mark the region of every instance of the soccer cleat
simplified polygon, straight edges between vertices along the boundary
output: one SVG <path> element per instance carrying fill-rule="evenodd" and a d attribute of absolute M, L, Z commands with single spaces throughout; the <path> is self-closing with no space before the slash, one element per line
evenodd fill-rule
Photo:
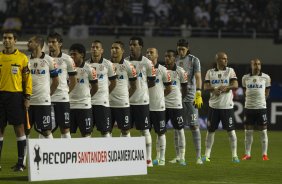
<path fill-rule="evenodd" d="M 151 160 L 147 160 L 147 167 L 153 167 L 153 164 Z"/>
<path fill-rule="evenodd" d="M 179 163 L 180 161 L 180 159 L 179 158 L 175 158 L 170 161 L 168 162 L 174 164 L 176 163 Z"/>
<path fill-rule="evenodd" d="M 264 161 L 270 160 L 269 159 L 267 155 L 263 155 L 262 158 L 263 162 Z"/>
<path fill-rule="evenodd" d="M 242 157 L 242 160 L 251 160 L 251 156 L 246 154 Z"/>
<path fill-rule="evenodd" d="M 210 162 L 210 158 L 206 157 L 208 156 L 203 156 L 202 159 L 203 162 Z"/>
<path fill-rule="evenodd" d="M 19 163 L 16 164 L 10 168 L 14 170 L 12 171 L 19 172 L 23 172 L 24 168 L 25 167 L 21 164 L 17 164 Z"/>
<path fill-rule="evenodd" d="M 180 161 L 179 159 L 179 164 L 182 166 L 186 166 L 188 164 L 184 161 L 186 160 L 181 159 Z"/>
<path fill-rule="evenodd" d="M 237 163 L 241 162 L 240 161 L 238 157 L 233 157 L 232 160 L 232 162 Z"/>
<path fill-rule="evenodd" d="M 163 165 L 165 165 L 165 161 L 164 160 L 160 160 L 156 159 L 154 160 L 153 161 L 153 165 L 165 166 Z"/>
<path fill-rule="evenodd" d="M 203 165 L 203 162 L 201 158 L 199 158 L 201 157 L 197 158 L 196 163 L 197 164 L 201 165 L 202 163 Z"/>

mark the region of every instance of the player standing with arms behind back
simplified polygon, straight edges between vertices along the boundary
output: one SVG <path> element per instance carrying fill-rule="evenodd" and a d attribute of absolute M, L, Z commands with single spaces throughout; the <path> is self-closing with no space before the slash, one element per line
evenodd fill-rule
<path fill-rule="evenodd" d="M 188 42 L 184 39 L 180 39 L 177 43 L 177 48 L 178 56 L 176 60 L 177 65 L 183 68 L 187 72 L 188 76 L 187 92 L 185 97 L 183 97 L 183 110 L 184 120 L 189 126 L 192 133 L 193 140 L 196 151 L 196 164 L 202 164 L 201 155 L 201 134 L 199 126 L 198 117 L 198 110 L 203 106 L 203 101 L 201 95 L 202 82 L 201 73 L 201 69 L 200 60 L 196 57 L 190 53 Z M 178 161 L 178 154 L 177 157 L 170 162 L 174 163 Z M 178 145 L 176 144 L 176 150 L 178 150 Z M 179 141 L 174 141 L 177 143 Z"/>
<path fill-rule="evenodd" d="M 238 84 L 237 77 L 233 69 L 227 66 L 228 61 L 227 54 L 223 52 L 218 52 L 215 57 L 216 61 L 216 67 L 207 71 L 205 78 L 204 89 L 210 92 L 209 106 L 208 115 L 207 127 L 206 144 L 205 154 L 202 159 L 204 161 L 210 161 L 210 157 L 211 151 L 214 141 L 215 130 L 217 129 L 220 122 L 221 121 L 224 129 L 228 132 L 229 139 L 231 147 L 232 156 L 232 160 L 235 164 L 240 162 L 237 155 L 237 137 L 235 132 L 234 111 L 233 106 L 234 106 L 232 90 L 238 88 Z"/>
<path fill-rule="evenodd" d="M 0 160 L 3 144 L 3 138 L 6 125 L 7 127 L 7 122 L 14 126 L 14 131 L 16 135 L 18 155 L 18 160 L 16 164 L 12 169 L 15 171 L 23 171 L 24 167 L 24 156 L 26 144 L 26 137 L 24 129 L 25 115 L 25 111 L 29 108 L 29 104 L 30 96 L 32 93 L 32 80 L 30 70 L 28 64 L 28 60 L 25 54 L 16 49 L 15 45 L 17 41 L 17 35 L 15 31 L 7 30 L 3 32 L 3 42 L 4 50 L 0 52 Z"/>
<path fill-rule="evenodd" d="M 153 166 L 151 157 L 152 147 L 152 140 L 150 132 L 149 113 L 149 93 L 148 88 L 155 86 L 155 69 L 153 63 L 147 58 L 142 55 L 143 42 L 142 38 L 138 37 L 131 37 L 129 42 L 130 50 L 130 56 L 125 59 L 129 60 L 134 66 L 136 68 L 137 76 L 136 90 L 130 98 L 130 106 L 132 121 L 132 125 L 136 124 L 135 125 L 136 129 L 140 131 L 143 137 L 145 135 L 146 144 L 147 162 L 147 166 L 151 167 Z"/>
<path fill-rule="evenodd" d="M 242 158 L 242 160 L 251 160 L 251 148 L 253 140 L 253 136 L 254 126 L 257 125 L 261 134 L 262 156 L 262 160 L 269 160 L 267 153 L 268 146 L 267 125 L 267 113 L 266 100 L 269 95 L 271 84 L 271 78 L 266 74 L 261 72 L 261 61 L 258 59 L 252 59 L 251 62 L 251 73 L 243 76 L 242 81 L 242 85 L 244 89 L 245 95 L 245 116 L 244 120 L 245 132 L 245 154 Z"/>
<path fill-rule="evenodd" d="M 167 70 L 166 67 L 163 66 L 158 63 L 158 50 L 155 48 L 148 48 L 146 52 L 146 56 L 152 61 L 156 70 L 156 79 L 155 86 L 150 88 L 149 89 L 150 105 L 149 103 L 150 111 L 150 122 L 153 126 L 156 133 L 157 133 L 156 148 L 157 154 L 156 158 L 153 162 L 153 165 L 157 165 L 164 166 L 165 164 L 166 139 L 166 135 L 165 134 L 166 130 L 165 109 L 165 96 L 167 96 L 171 91 L 171 83 L 170 74 Z"/>

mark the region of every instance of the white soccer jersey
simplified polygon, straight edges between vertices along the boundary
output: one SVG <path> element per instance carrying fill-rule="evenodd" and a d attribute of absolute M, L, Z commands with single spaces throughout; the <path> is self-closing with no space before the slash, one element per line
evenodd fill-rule
<path fill-rule="evenodd" d="M 201 72 L 200 60 L 196 57 L 193 55 L 189 54 L 183 58 L 176 57 L 176 65 L 182 67 L 187 72 L 188 76 L 187 93 L 185 97 L 183 99 L 184 102 L 193 102 L 196 90 L 196 86 L 195 73 L 197 72 Z"/>
<path fill-rule="evenodd" d="M 264 73 L 262 73 L 258 75 L 254 75 L 248 74 L 243 76 L 242 81 L 242 86 L 246 89 L 245 108 L 250 109 L 264 109 L 266 108 L 266 104 L 265 89 L 270 87 L 271 85 L 271 81 L 270 76 Z"/>
<path fill-rule="evenodd" d="M 159 64 L 157 64 L 156 66 L 155 64 L 156 74 L 155 86 L 149 88 L 149 97 L 150 101 L 149 105 L 150 111 L 164 111 L 165 109 L 165 105 L 164 88 L 164 84 L 166 84 L 171 83 L 170 74 L 165 67 Z"/>
<path fill-rule="evenodd" d="M 96 70 L 97 74 L 98 82 L 98 90 L 95 95 L 92 96 L 91 100 L 91 104 L 94 105 L 100 105 L 104 106 L 109 107 L 109 79 L 114 79 L 116 76 L 116 72 L 115 74 L 113 63 L 107 59 L 101 58 L 101 60 L 97 63 L 93 63 L 93 61 L 91 61 L 91 59 L 86 62 L 90 64 L 91 68 L 92 67 Z"/>
<path fill-rule="evenodd" d="M 73 109 L 90 109 L 91 107 L 91 96 L 90 91 L 91 87 L 90 86 L 90 82 L 97 82 L 97 75 L 95 69 L 90 66 L 89 64 L 85 63 L 84 62 L 84 66 L 76 68 L 77 74 L 77 83 L 74 88 L 70 93 L 69 95 L 70 97 L 70 108 Z"/>
<path fill-rule="evenodd" d="M 130 98 L 130 104 L 133 105 L 144 105 L 149 104 L 149 94 L 147 81 L 147 77 L 152 77 L 152 78 L 156 76 L 155 71 L 155 69 L 153 63 L 147 58 L 143 56 L 139 59 L 141 60 L 131 60 L 130 57 L 125 58 L 130 61 L 134 66 L 136 70 L 137 74 L 137 85 L 136 83 L 137 88 L 133 95 Z"/>
<path fill-rule="evenodd" d="M 30 105 L 51 105 L 50 86 L 50 72 L 55 72 L 56 74 L 56 64 L 53 58 L 48 55 L 44 53 L 41 54 L 43 55 L 39 58 L 34 58 L 31 56 L 28 57 L 29 59 L 30 70 L 32 75 L 32 93 L 30 101 Z"/>
<path fill-rule="evenodd" d="M 60 53 L 58 57 L 54 58 L 55 61 L 57 65 L 58 71 L 59 80 L 59 84 L 56 90 L 52 96 L 51 97 L 52 102 L 69 102 L 69 87 L 67 82 L 68 76 L 69 75 L 74 75 L 76 74 L 74 61 L 73 60 L 69 55 L 62 53 Z"/>
<path fill-rule="evenodd" d="M 115 67 L 117 78 L 116 86 L 110 94 L 109 96 L 110 106 L 111 107 L 121 108 L 122 107 L 128 107 L 130 106 L 129 101 L 129 93 L 128 88 L 129 84 L 129 80 L 136 80 L 136 71 L 134 67 L 130 62 L 126 60 L 123 60 L 119 63 L 113 63 Z"/>
<path fill-rule="evenodd" d="M 219 70 L 214 68 L 207 71 L 205 78 L 205 83 L 210 83 L 211 87 L 228 86 L 230 85 L 231 80 L 237 80 L 237 77 L 234 70 L 232 68 L 228 67 L 227 66 L 225 70 Z M 212 92 L 210 93 L 209 106 L 216 109 L 232 109 L 234 104 L 233 101 L 233 94 L 231 89 L 230 91 L 226 93 L 222 93 L 218 96 L 214 95 Z"/>
<path fill-rule="evenodd" d="M 181 67 L 175 65 L 174 69 L 172 70 L 168 70 L 169 74 L 170 72 L 171 82 L 171 86 L 172 90 L 171 91 L 165 98 L 165 104 L 166 108 L 181 109 L 182 109 L 182 100 L 181 85 L 187 85 L 188 80 L 188 76 L 186 71 Z"/>

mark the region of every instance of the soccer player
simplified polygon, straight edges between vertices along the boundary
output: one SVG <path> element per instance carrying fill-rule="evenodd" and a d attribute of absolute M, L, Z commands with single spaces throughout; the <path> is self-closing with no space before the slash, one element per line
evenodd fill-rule
<path fill-rule="evenodd" d="M 32 86 L 33 90 L 30 101 L 30 108 L 28 109 L 31 126 L 35 125 L 34 126 L 35 130 L 39 133 L 39 138 L 45 138 L 52 139 L 53 137 L 51 130 L 52 130 L 51 107 L 51 96 L 55 91 L 59 84 L 58 71 L 56 67 L 56 64 L 53 58 L 41 51 L 44 45 L 44 41 L 43 37 L 39 36 L 34 36 L 29 39 L 27 44 L 28 50 L 31 54 L 29 57 L 29 63 L 32 76 Z M 29 135 L 30 132 L 27 128 L 26 134 Z M 52 83 L 50 87 L 51 80 L 52 78 Z"/>
<path fill-rule="evenodd" d="M 166 96 L 165 95 L 166 116 L 166 120 L 168 121 L 170 120 L 175 130 L 175 138 L 177 135 L 177 141 L 179 142 L 174 143 L 178 145 L 178 147 L 179 155 L 179 159 L 178 163 L 181 165 L 185 166 L 186 165 L 185 156 L 185 150 L 186 144 L 184 128 L 183 109 L 182 101 L 182 97 L 186 96 L 187 91 L 188 75 L 186 71 L 181 67 L 176 65 L 176 52 L 173 50 L 167 50 L 165 53 L 165 64 L 171 77 L 171 84 L 172 82 L 171 88 L 172 88 L 170 93 Z"/>
<path fill-rule="evenodd" d="M 58 69 L 59 81 L 59 85 L 54 93 L 51 97 L 52 104 L 54 109 L 55 121 L 56 126 L 55 129 L 59 126 L 61 134 L 61 138 L 71 138 L 70 131 L 70 111 L 69 96 L 69 92 L 71 92 L 74 87 L 76 83 L 76 76 L 75 65 L 73 60 L 68 54 L 62 53 L 62 49 L 63 39 L 61 35 L 55 32 L 56 33 L 50 33 L 47 37 L 49 52 L 50 56 L 54 58 Z"/>
<path fill-rule="evenodd" d="M 128 61 L 123 59 L 124 53 L 124 43 L 120 41 L 116 41 L 112 43 L 111 50 L 111 61 L 114 66 L 117 79 L 115 88 L 112 91 L 109 96 L 109 100 L 111 111 L 112 127 L 116 121 L 117 125 L 121 132 L 121 137 L 130 137 L 131 121 L 130 108 L 129 97 L 135 92 L 136 88 L 136 81 L 137 77 L 136 75 L 136 71 L 133 65 Z"/>
<path fill-rule="evenodd" d="M 203 106 L 203 101 L 201 95 L 202 82 L 201 73 L 201 69 L 200 60 L 196 57 L 190 53 L 188 41 L 184 39 L 180 39 L 177 43 L 177 48 L 178 56 L 176 59 L 176 65 L 182 67 L 187 72 L 188 76 L 187 93 L 185 97 L 183 97 L 183 108 L 184 122 L 188 124 L 192 133 L 193 141 L 196 151 L 196 164 L 202 164 L 201 155 L 201 135 L 199 127 L 198 116 L 198 110 Z M 179 153 L 178 149 L 177 140 L 175 140 L 176 151 L 177 155 L 176 158 L 169 162 L 173 163 L 179 161 Z M 177 139 L 177 136 L 174 138 Z"/>
<path fill-rule="evenodd" d="M 165 96 L 167 96 L 171 91 L 171 83 L 170 76 L 166 68 L 158 63 L 158 50 L 155 48 L 148 48 L 146 52 L 146 57 L 152 61 L 156 70 L 156 79 L 155 86 L 150 88 L 149 89 L 149 97 L 150 101 L 149 105 L 150 111 L 150 122 L 152 126 L 153 124 L 154 129 L 157 134 L 156 147 L 157 155 L 155 160 L 153 160 L 153 165 L 157 165 L 164 166 L 165 164 L 166 139 L 165 132 L 166 132 L 165 109 Z"/>
<path fill-rule="evenodd" d="M 114 70 L 114 67 L 112 62 L 102 57 L 104 50 L 101 41 L 97 40 L 92 42 L 91 49 L 91 58 L 86 61 L 92 67 L 96 70 L 97 74 L 98 82 L 98 90 L 96 94 L 92 96 L 91 100 L 92 106 L 92 110 L 94 125 L 96 124 L 98 132 L 100 130 L 102 137 L 110 137 L 112 129 L 111 120 L 111 113 L 109 105 L 109 95 L 115 87 L 116 83 L 116 74 Z"/>
<path fill-rule="evenodd" d="M 268 146 L 267 125 L 268 120 L 267 119 L 267 113 L 266 100 L 269 95 L 271 84 L 271 78 L 266 74 L 261 72 L 261 60 L 256 58 L 256 59 L 251 60 L 251 73 L 244 75 L 242 79 L 242 85 L 244 89 L 245 97 L 245 119 L 244 123 L 245 129 L 245 154 L 242 158 L 242 160 L 251 160 L 251 148 L 253 140 L 253 136 L 254 126 L 258 126 L 261 135 L 262 155 L 262 160 L 269 160 L 267 153 Z"/>
<path fill-rule="evenodd" d="M 75 86 L 69 95 L 70 97 L 70 125 L 71 123 L 70 132 L 75 134 L 78 127 L 79 127 L 82 137 L 90 137 L 93 129 L 93 120 L 91 102 L 91 98 L 98 90 L 98 81 L 96 71 L 95 69 L 85 62 L 86 52 L 85 47 L 81 44 L 76 43 L 71 45 L 69 51 L 71 56 L 75 63 L 77 74 L 77 82 Z"/>
<path fill-rule="evenodd" d="M 130 98 L 130 108 L 132 120 L 132 128 L 135 124 L 136 129 L 140 131 L 142 136 L 145 136 L 146 145 L 147 161 L 147 167 L 153 167 L 151 155 L 152 151 L 152 140 L 150 132 L 149 113 L 149 99 L 148 88 L 155 86 L 155 69 L 153 63 L 147 58 L 142 55 L 143 42 L 142 38 L 138 37 L 131 37 L 129 42 L 130 50 L 130 56 L 125 59 L 128 60 L 133 64 L 136 70 L 137 74 L 137 88 L 133 95 Z"/>
<path fill-rule="evenodd" d="M 232 160 L 235 164 L 240 162 L 237 155 L 237 139 L 235 131 L 234 112 L 233 106 L 234 106 L 232 90 L 238 88 L 238 83 L 236 75 L 233 69 L 227 66 L 228 60 L 226 52 L 218 52 L 215 57 L 216 63 L 216 67 L 207 71 L 205 78 L 204 86 L 204 90 L 209 91 L 210 93 L 209 105 L 208 116 L 206 141 L 206 145 L 205 154 L 202 159 L 204 161 L 210 161 L 210 156 L 212 147 L 214 142 L 215 130 L 217 129 L 220 122 L 221 121 L 223 128 L 227 131 L 231 146 Z"/>
<path fill-rule="evenodd" d="M 5 30 L 2 35 L 3 37 L 3 45 L 4 49 L 0 53 L 0 159 L 3 145 L 3 140 L 5 128 L 7 126 L 7 122 L 14 127 L 14 131 L 16 135 L 18 155 L 18 160 L 15 166 L 13 167 L 14 171 L 23 171 L 24 167 L 23 161 L 26 144 L 26 136 L 24 130 L 25 115 L 25 111 L 29 108 L 29 104 L 30 96 L 32 93 L 32 81 L 27 57 L 15 47 L 17 40 L 17 35 L 15 31 Z"/>

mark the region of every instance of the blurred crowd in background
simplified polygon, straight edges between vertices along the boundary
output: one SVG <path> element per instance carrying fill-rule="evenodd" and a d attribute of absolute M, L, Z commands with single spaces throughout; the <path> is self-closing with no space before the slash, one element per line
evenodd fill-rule
<path fill-rule="evenodd" d="M 271 32 L 276 29 L 281 25 L 281 4 L 280 0 L 73 0 L 71 1 L 65 0 L 0 0 L 0 26 L 4 29 L 13 27 L 19 30 L 44 29 L 69 27 L 75 25 L 123 26 L 135 26 L 186 27 L 193 27 L 200 28 L 245 31 L 243 30 L 253 29 L 264 32 Z"/>

